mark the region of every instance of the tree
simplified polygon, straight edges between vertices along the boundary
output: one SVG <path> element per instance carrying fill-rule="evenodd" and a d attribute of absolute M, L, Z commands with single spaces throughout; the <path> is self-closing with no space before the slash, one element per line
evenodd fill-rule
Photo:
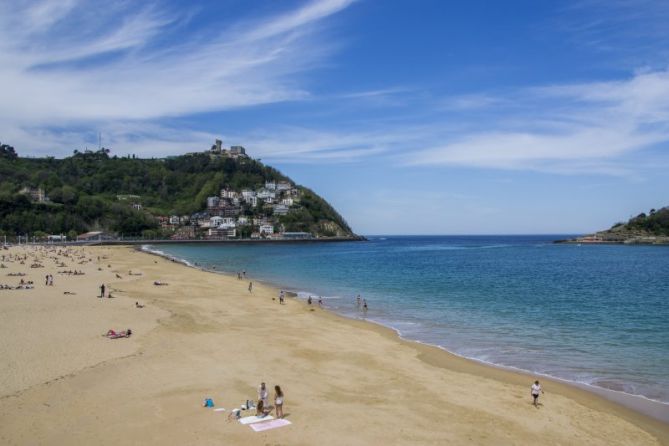
<path fill-rule="evenodd" d="M 12 146 L 5 144 L 0 144 L 0 158 L 9 159 L 9 160 L 13 160 L 18 158 L 18 156 L 15 150 Z"/>

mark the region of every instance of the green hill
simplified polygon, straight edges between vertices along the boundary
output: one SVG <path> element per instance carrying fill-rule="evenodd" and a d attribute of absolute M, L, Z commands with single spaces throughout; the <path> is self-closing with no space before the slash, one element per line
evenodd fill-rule
<path fill-rule="evenodd" d="M 266 237 L 271 235 L 270 225 L 274 233 L 305 232 L 318 237 L 354 237 L 349 226 L 333 207 L 311 190 L 296 184 L 278 171 L 246 156 L 243 148 L 221 150 L 220 143 L 208 151 L 161 159 L 110 156 L 108 150 L 77 152 L 63 159 L 47 158 L 20 158 L 12 146 L 0 145 L 0 235 L 24 235 L 67 234 L 71 237 L 88 231 L 101 231 L 128 236 L 142 236 L 156 238 L 215 238 Z M 211 218 L 219 216 L 227 230 L 213 228 Z M 265 231 L 260 232 L 263 223 Z"/>
<path fill-rule="evenodd" d="M 613 226 L 612 228 L 604 232 L 622 234 L 626 233 L 650 236 L 669 236 L 669 207 L 664 207 L 658 210 L 651 209 L 648 214 L 642 213 L 632 218 L 626 223 L 619 223 Z"/>
<path fill-rule="evenodd" d="M 669 207 L 665 207 L 658 210 L 651 209 L 648 214 L 642 213 L 630 219 L 626 223 L 622 222 L 616 224 L 609 229 L 568 240 L 560 240 L 559 243 L 613 243 L 636 244 L 669 244 Z"/>

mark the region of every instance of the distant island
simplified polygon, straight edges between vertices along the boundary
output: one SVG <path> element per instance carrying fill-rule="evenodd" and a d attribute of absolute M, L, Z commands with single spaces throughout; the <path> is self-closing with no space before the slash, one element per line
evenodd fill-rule
<path fill-rule="evenodd" d="M 124 239 L 178 240 L 282 240 L 334 238 L 339 239 L 357 239 L 347 222 L 332 206 L 310 189 L 299 185 L 275 169 L 249 157 L 242 145 L 223 149 L 221 140 L 216 140 L 210 149 L 178 156 L 154 159 L 144 159 L 133 156 L 111 156 L 108 149 L 77 151 L 65 159 L 19 157 L 14 148 L 6 144 L 0 144 L 0 236 L 11 240 L 48 241 L 96 241 Z"/>
<path fill-rule="evenodd" d="M 585 243 L 594 244 L 598 243 L 611 244 L 669 244 L 669 207 L 664 207 L 658 210 L 651 209 L 648 214 L 642 213 L 632 218 L 626 223 L 621 222 L 614 225 L 610 229 L 579 237 L 572 239 L 555 241 L 558 243 Z"/>

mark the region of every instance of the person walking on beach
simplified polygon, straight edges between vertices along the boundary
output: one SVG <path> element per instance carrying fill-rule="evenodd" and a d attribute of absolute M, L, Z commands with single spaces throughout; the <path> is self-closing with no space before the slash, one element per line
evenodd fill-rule
<path fill-rule="evenodd" d="M 284 415 L 283 412 L 284 395 L 282 390 L 280 386 L 279 385 L 275 385 L 275 397 L 274 401 L 275 405 L 277 418 L 283 418 Z"/>
<path fill-rule="evenodd" d="M 282 289 L 279 295 L 279 300 L 280 304 L 284 304 L 285 294 L 283 290 Z"/>
<path fill-rule="evenodd" d="M 531 394 L 533 398 L 533 405 L 538 408 L 538 401 L 539 395 L 544 393 L 542 388 L 538 380 L 537 379 L 531 387 Z"/>
<path fill-rule="evenodd" d="M 262 382 L 258 389 L 258 400 L 262 402 L 265 407 L 267 407 L 268 401 L 268 395 L 269 395 L 268 391 L 264 382 Z"/>
<path fill-rule="evenodd" d="M 251 293 L 252 292 L 253 284 L 252 282 L 249 282 L 248 291 Z"/>
<path fill-rule="evenodd" d="M 322 297 L 319 296 L 318 301 L 319 307 L 322 307 L 323 306 L 323 302 Z"/>
<path fill-rule="evenodd" d="M 105 286 L 103 283 L 100 287 L 100 296 L 98 297 L 103 298 L 105 294 Z"/>
<path fill-rule="evenodd" d="M 312 303 L 312 298 L 313 297 L 309 296 L 307 301 L 308 305 L 311 305 Z"/>

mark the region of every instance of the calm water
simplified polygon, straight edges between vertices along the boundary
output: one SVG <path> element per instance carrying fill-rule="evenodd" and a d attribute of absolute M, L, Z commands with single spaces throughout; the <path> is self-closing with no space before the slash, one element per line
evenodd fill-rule
<path fill-rule="evenodd" d="M 598 246 L 554 245 L 550 241 L 564 236 L 370 237 L 369 242 L 306 244 L 232 245 L 161 245 L 158 249 L 168 254 L 202 266 L 230 272 L 246 270 L 249 277 L 270 282 L 291 290 L 324 296 L 327 307 L 352 317 L 364 317 L 398 329 L 403 337 L 438 345 L 463 356 L 643 396 L 669 403 L 669 248 L 646 246 Z M 370 308 L 366 316 L 356 308 L 355 297 L 358 293 L 367 300 Z"/>

